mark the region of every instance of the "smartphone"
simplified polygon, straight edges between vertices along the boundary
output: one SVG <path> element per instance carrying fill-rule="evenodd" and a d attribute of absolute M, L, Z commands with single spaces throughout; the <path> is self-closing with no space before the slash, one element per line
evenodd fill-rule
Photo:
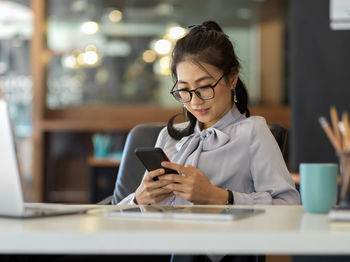
<path fill-rule="evenodd" d="M 169 161 L 169 159 L 161 148 L 147 147 L 139 147 L 135 149 L 135 151 L 136 155 L 143 164 L 148 171 L 151 171 L 162 168 L 165 170 L 165 174 L 177 174 L 179 173 L 175 170 L 167 168 L 165 168 L 161 166 L 161 162 L 165 161 Z M 154 180 L 158 180 L 158 176 L 152 179 Z"/>

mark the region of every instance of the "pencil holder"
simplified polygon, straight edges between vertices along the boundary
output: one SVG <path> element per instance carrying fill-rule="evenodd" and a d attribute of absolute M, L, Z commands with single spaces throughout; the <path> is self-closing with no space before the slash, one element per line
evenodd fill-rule
<path fill-rule="evenodd" d="M 342 207 L 350 207 L 350 152 L 340 152 L 342 153 L 338 153 L 340 170 L 341 178 L 341 183 L 340 198 L 339 205 Z"/>

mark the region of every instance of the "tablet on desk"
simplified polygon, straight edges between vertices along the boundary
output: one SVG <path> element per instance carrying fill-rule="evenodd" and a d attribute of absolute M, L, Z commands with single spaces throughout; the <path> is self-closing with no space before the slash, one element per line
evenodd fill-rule
<path fill-rule="evenodd" d="M 230 221 L 240 219 L 246 217 L 263 213 L 265 211 L 262 209 L 248 208 L 237 208 L 219 207 L 187 206 L 139 206 L 131 207 L 129 206 L 116 211 L 107 212 L 111 216 L 121 217 L 140 218 L 155 218 L 195 220 L 220 221 Z"/>

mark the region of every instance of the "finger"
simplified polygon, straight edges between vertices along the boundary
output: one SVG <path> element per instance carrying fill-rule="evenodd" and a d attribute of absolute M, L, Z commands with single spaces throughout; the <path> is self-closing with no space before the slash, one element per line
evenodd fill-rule
<path fill-rule="evenodd" d="M 159 176 L 159 180 L 162 181 L 167 181 L 171 183 L 175 182 L 178 183 L 182 183 L 184 182 L 186 178 L 183 176 L 176 174 L 165 174 L 161 176 Z"/>
<path fill-rule="evenodd" d="M 154 188 L 160 188 L 172 183 L 174 183 L 174 181 L 169 179 L 166 179 L 162 178 L 164 175 L 160 176 L 159 175 L 159 180 L 158 180 L 154 182 L 153 181 Z"/>
<path fill-rule="evenodd" d="M 142 205 L 146 205 L 153 204 L 157 203 L 169 197 L 173 197 L 175 195 L 171 192 L 169 192 L 162 194 L 158 195 L 155 197 L 148 197 L 144 203 L 142 203 Z"/>
<path fill-rule="evenodd" d="M 149 181 L 153 181 L 153 177 L 154 178 L 158 176 L 163 175 L 165 172 L 165 170 L 161 168 L 159 169 L 158 169 L 148 172 L 146 176 L 146 180 Z"/>
<path fill-rule="evenodd" d="M 161 188 L 169 184 L 173 183 L 173 181 L 169 180 L 160 179 L 155 181 L 152 179 L 150 181 L 146 181 L 144 182 L 145 186 L 147 189 L 147 191 L 153 191 L 154 189 Z M 159 178 L 163 176 L 164 175 L 158 175 Z"/>
<path fill-rule="evenodd" d="M 186 168 L 183 166 L 179 164 L 167 161 L 164 161 L 160 164 L 164 167 L 176 170 L 177 172 L 181 174 L 185 174 Z"/>
<path fill-rule="evenodd" d="M 175 183 L 171 183 L 173 184 L 170 184 L 164 187 L 165 188 L 166 188 L 172 191 L 172 192 L 176 192 L 176 191 L 180 192 L 184 192 L 188 191 L 186 189 L 187 187 L 182 184 Z"/>
<path fill-rule="evenodd" d="M 153 199 L 152 203 L 153 202 L 152 204 L 157 203 L 169 197 L 173 197 L 174 195 L 172 192 L 171 193 L 167 193 L 167 194 L 160 195 L 154 199 Z"/>
<path fill-rule="evenodd" d="M 153 190 L 150 192 L 148 194 L 149 197 L 155 199 L 153 198 L 158 198 L 156 197 L 166 194 L 172 193 L 172 190 L 168 188 L 164 187 L 160 188 L 158 188 L 154 190 Z"/>

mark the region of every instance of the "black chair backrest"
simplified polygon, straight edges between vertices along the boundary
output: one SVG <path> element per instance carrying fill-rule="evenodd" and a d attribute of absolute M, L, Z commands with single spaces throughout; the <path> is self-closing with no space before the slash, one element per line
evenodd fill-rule
<path fill-rule="evenodd" d="M 136 147 L 153 147 L 157 139 L 158 135 L 161 130 L 166 124 L 162 122 L 157 122 L 155 123 L 147 123 L 138 125 L 133 128 L 129 133 L 126 140 L 116 182 L 112 203 L 115 204 L 122 200 L 128 195 L 133 192 L 135 192 L 141 181 L 146 170 L 142 164 L 136 156 L 134 151 Z"/>
<path fill-rule="evenodd" d="M 287 145 L 288 133 L 286 129 L 282 126 L 278 124 L 270 124 L 269 122 L 268 126 L 270 130 L 275 138 L 279 146 L 283 156 L 286 160 L 287 156 Z"/>
<path fill-rule="evenodd" d="M 135 126 L 129 133 L 124 148 L 123 155 L 117 178 L 113 197 L 110 197 L 100 203 L 106 204 L 112 198 L 112 203 L 115 205 L 131 193 L 135 192 L 143 177 L 145 169 L 140 161 L 138 160 L 134 151 L 136 147 L 153 147 L 160 131 L 167 123 L 158 122 L 156 123 L 148 123 Z M 283 155 L 285 158 L 287 139 L 287 130 L 279 124 L 268 124 L 269 128 L 276 139 Z"/>

